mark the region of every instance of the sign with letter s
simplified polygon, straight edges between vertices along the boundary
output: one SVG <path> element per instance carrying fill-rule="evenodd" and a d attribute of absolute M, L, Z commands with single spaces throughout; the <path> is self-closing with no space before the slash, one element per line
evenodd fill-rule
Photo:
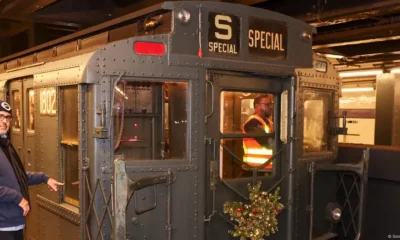
<path fill-rule="evenodd" d="M 240 48 L 240 22 L 239 17 L 232 15 L 210 12 L 209 15 L 209 20 L 208 43 L 208 48 L 209 52 L 214 52 L 219 54 L 230 55 L 238 55 Z"/>

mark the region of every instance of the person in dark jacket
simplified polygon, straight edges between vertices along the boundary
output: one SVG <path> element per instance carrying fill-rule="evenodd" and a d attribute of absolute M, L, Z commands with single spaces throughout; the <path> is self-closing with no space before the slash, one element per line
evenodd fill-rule
<path fill-rule="evenodd" d="M 22 163 L 17 153 L 7 137 L 12 118 L 12 111 L 10 105 L 6 102 L 0 100 L 0 240 L 23 240 L 23 230 L 25 226 L 26 219 L 25 219 L 30 210 L 30 202 L 28 186 L 46 183 L 51 191 L 57 191 L 57 186 L 62 184 L 42 173 L 26 172 Z"/>

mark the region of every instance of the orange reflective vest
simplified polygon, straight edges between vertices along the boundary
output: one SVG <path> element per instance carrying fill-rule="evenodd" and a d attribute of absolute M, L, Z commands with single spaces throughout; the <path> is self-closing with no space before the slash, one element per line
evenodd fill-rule
<path fill-rule="evenodd" d="M 253 138 L 243 138 L 243 144 L 244 152 L 243 161 L 252 166 L 257 166 L 261 165 L 267 161 L 271 158 L 273 154 L 273 150 L 269 148 L 265 147 L 261 145 Z M 267 134 L 273 132 L 273 127 L 269 127 L 269 126 L 261 117 L 256 114 L 254 114 L 247 119 L 243 126 L 243 133 L 246 133 L 244 127 L 251 120 L 255 119 L 261 123 L 263 128 Z M 272 169 L 272 163 L 263 168 Z M 268 120 L 271 126 L 273 126 L 272 122 Z"/>

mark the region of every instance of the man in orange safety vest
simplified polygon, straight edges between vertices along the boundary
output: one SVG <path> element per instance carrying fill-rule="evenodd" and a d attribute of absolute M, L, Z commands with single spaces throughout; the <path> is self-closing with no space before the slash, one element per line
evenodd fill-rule
<path fill-rule="evenodd" d="M 258 95 L 254 100 L 253 106 L 254 105 L 255 113 L 249 117 L 243 126 L 243 133 L 270 133 L 274 132 L 274 128 L 273 123 L 269 118 L 270 118 L 273 106 L 272 99 L 272 95 Z M 266 162 L 273 154 L 272 145 L 273 140 L 269 137 L 258 137 L 256 138 L 243 138 L 243 144 L 244 152 L 243 161 L 252 166 L 258 166 Z M 272 163 L 263 168 L 272 169 Z"/>

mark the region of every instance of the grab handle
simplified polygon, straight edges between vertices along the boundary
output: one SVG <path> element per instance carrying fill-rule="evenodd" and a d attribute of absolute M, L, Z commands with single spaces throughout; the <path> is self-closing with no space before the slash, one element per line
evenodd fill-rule
<path fill-rule="evenodd" d="M 205 118 L 205 123 L 207 123 L 207 119 L 214 113 L 214 85 L 211 81 L 207 80 L 206 79 L 206 83 L 210 84 L 211 86 L 212 95 L 211 96 L 211 113 L 206 115 Z"/>

